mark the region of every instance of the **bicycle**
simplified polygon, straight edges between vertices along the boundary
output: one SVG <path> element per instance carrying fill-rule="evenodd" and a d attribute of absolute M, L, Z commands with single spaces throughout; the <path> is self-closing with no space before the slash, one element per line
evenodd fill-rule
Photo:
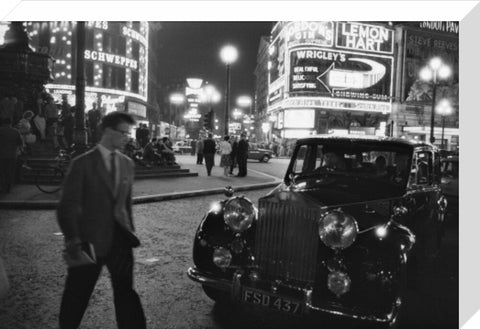
<path fill-rule="evenodd" d="M 58 155 L 55 159 L 55 164 L 46 166 L 41 166 L 34 168 L 32 168 L 26 165 L 22 165 L 23 169 L 33 172 L 34 178 L 34 183 L 37 188 L 42 192 L 50 194 L 58 192 L 61 188 L 61 184 L 65 175 L 66 170 L 68 167 L 71 157 L 66 150 L 61 149 Z"/>

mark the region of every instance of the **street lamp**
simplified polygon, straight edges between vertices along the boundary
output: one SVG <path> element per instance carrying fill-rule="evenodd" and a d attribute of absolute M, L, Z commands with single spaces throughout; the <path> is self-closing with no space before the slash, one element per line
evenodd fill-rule
<path fill-rule="evenodd" d="M 229 104 L 230 82 L 230 65 L 237 59 L 238 55 L 237 49 L 231 45 L 226 45 L 221 49 L 220 56 L 222 60 L 226 65 L 226 80 L 225 103 L 225 130 L 224 128 L 225 135 L 229 135 Z"/>
<path fill-rule="evenodd" d="M 442 124 L 441 145 L 441 149 L 444 149 L 444 138 L 445 118 L 446 116 L 451 114 L 453 111 L 452 107 L 450 103 L 447 99 L 442 99 L 438 104 L 436 108 L 436 112 L 437 112 L 441 115 L 442 119 Z"/>
<path fill-rule="evenodd" d="M 432 98 L 432 109 L 431 113 L 430 134 L 430 143 L 435 143 L 434 132 L 434 122 L 435 108 L 436 90 L 438 82 L 438 79 L 447 79 L 451 74 L 451 70 L 449 66 L 445 65 L 439 57 L 435 57 L 430 60 L 429 64 L 420 71 L 420 78 L 425 81 L 432 81 L 433 85 Z"/>
<path fill-rule="evenodd" d="M 242 95 L 244 96 L 239 96 L 237 99 L 237 105 L 241 107 L 249 107 L 249 115 L 251 115 L 252 98 L 251 97 L 247 95 Z"/>
<path fill-rule="evenodd" d="M 179 105 L 183 104 L 185 100 L 185 96 L 182 94 L 178 93 L 174 93 L 170 95 L 170 104 L 174 104 L 175 106 L 175 120 L 174 120 L 177 126 L 179 126 L 178 111 L 178 109 Z"/>

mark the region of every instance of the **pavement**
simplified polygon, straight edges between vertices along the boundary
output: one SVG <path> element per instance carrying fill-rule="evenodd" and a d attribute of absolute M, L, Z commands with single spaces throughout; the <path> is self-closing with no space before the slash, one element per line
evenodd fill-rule
<path fill-rule="evenodd" d="M 219 167 L 220 159 L 218 156 L 215 160 L 216 166 L 213 167 L 211 176 L 207 176 L 205 165 L 195 165 L 196 156 L 184 155 L 178 155 L 177 160 L 182 169 L 188 169 L 192 172 L 198 172 L 198 177 L 155 178 L 149 179 L 136 180 L 133 187 L 133 203 L 137 204 L 163 201 L 183 198 L 216 194 L 223 194 L 225 186 L 231 186 L 237 192 L 268 188 L 277 186 L 281 181 L 279 178 L 257 171 L 249 169 L 246 177 L 225 177 L 223 174 L 223 168 Z M 56 209 L 61 192 L 49 194 L 41 192 L 35 185 L 18 184 L 13 187 L 9 194 L 0 194 L 0 209 Z"/>

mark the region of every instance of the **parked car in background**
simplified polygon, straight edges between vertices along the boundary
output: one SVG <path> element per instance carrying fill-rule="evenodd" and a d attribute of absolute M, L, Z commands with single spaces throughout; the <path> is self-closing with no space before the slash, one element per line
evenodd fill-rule
<path fill-rule="evenodd" d="M 458 154 L 454 156 L 448 156 L 441 160 L 441 170 L 442 174 L 441 183 L 442 189 L 448 201 L 448 205 L 449 211 L 454 212 L 458 211 L 459 189 L 459 159 Z"/>
<path fill-rule="evenodd" d="M 249 304 L 292 314 L 327 314 L 386 327 L 395 326 L 400 311 L 408 276 L 414 277 L 432 263 L 440 248 L 446 204 L 440 185 L 440 159 L 437 149 L 430 144 L 401 139 L 371 136 L 353 137 L 312 136 L 297 141 L 283 182 L 255 204 L 243 196 L 233 196 L 232 188 L 226 188 L 227 198 L 212 206 L 200 222 L 193 243 L 193 266 L 187 270 L 191 279 L 201 284 L 206 295 L 219 303 L 234 302 Z"/>
<path fill-rule="evenodd" d="M 251 160 L 258 160 L 258 161 L 267 163 L 272 157 L 273 155 L 273 151 L 268 149 L 262 148 L 261 149 L 257 143 L 249 143 L 248 155 L 248 159 Z"/>
<path fill-rule="evenodd" d="M 187 141 L 178 141 L 173 144 L 173 151 L 176 153 L 184 154 L 187 153 L 191 153 L 192 147 L 191 147 L 189 142 Z"/>

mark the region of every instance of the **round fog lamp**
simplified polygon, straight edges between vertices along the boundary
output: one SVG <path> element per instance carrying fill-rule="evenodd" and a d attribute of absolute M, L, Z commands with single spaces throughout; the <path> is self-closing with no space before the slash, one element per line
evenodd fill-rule
<path fill-rule="evenodd" d="M 346 293 L 350 290 L 351 282 L 351 281 L 347 274 L 342 272 L 334 271 L 336 272 L 331 272 L 328 276 L 328 289 L 332 292 L 338 297 Z"/>
<path fill-rule="evenodd" d="M 213 253 L 213 263 L 220 268 L 224 269 L 230 266 L 232 258 L 232 254 L 231 253 L 228 249 L 221 247 L 215 249 Z"/>

